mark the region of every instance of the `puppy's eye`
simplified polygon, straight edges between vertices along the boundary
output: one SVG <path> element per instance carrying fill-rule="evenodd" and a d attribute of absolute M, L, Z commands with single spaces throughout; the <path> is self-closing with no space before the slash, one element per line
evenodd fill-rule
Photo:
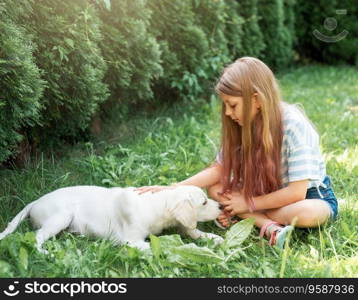
<path fill-rule="evenodd" d="M 206 199 L 203 204 L 204 205 L 206 205 L 208 201 Z"/>

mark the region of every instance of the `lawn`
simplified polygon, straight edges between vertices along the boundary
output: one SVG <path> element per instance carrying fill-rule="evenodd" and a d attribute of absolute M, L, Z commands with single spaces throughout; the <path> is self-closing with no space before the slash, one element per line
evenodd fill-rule
<path fill-rule="evenodd" d="M 268 246 L 267 242 L 259 239 L 257 228 L 251 229 L 248 223 L 239 224 L 248 236 L 233 246 L 216 247 L 209 241 L 204 240 L 194 241 L 188 238 L 179 238 L 175 229 L 166 230 L 161 238 L 152 237 L 153 256 L 125 246 L 116 247 L 108 241 L 78 236 L 65 232 L 47 242 L 45 246 L 51 254 L 47 256 L 38 253 L 33 246 L 34 234 L 28 221 L 23 222 L 16 232 L 0 242 L 0 277 L 358 277 L 358 117 L 358 71 L 352 67 L 304 66 L 278 75 L 285 101 L 292 103 L 301 103 L 320 134 L 322 150 L 327 164 L 327 172 L 331 177 L 336 196 L 341 199 L 338 219 L 320 228 L 294 231 L 284 251 Z M 208 99 L 189 102 L 174 103 L 171 107 L 165 106 L 155 113 L 137 112 L 129 117 L 115 111 L 106 123 L 103 134 L 90 142 L 64 146 L 35 157 L 24 169 L 0 169 L 0 231 L 28 203 L 48 192 L 61 187 L 74 185 L 137 186 L 156 184 L 169 184 L 191 176 L 205 167 L 214 159 L 218 149 L 220 134 L 220 102 L 212 95 Z M 200 229 L 225 236 L 225 232 L 211 222 L 199 225 Z M 206 254 L 209 259 L 203 259 L 202 254 Z"/>

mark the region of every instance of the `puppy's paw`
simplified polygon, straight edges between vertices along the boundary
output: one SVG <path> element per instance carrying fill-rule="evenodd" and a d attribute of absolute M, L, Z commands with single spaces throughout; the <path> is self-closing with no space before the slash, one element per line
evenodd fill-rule
<path fill-rule="evenodd" d="M 128 244 L 130 247 L 134 247 L 140 250 L 141 251 L 149 250 L 150 248 L 150 244 L 148 242 L 142 241 L 137 241 L 133 242 L 128 242 Z"/>
<path fill-rule="evenodd" d="M 215 245 L 218 245 L 223 243 L 224 241 L 224 240 L 221 236 L 211 233 L 207 233 L 205 237 L 214 241 Z"/>

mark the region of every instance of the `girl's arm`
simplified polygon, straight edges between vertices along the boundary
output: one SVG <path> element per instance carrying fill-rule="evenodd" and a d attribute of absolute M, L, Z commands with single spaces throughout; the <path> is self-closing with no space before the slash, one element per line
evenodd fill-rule
<path fill-rule="evenodd" d="M 304 200 L 307 192 L 308 180 L 301 180 L 303 181 L 292 182 L 286 187 L 271 193 L 258 197 L 254 197 L 255 210 L 257 211 L 277 208 L 282 207 L 301 200 Z M 224 195 L 219 202 L 225 206 L 225 211 L 229 213 L 232 216 L 239 214 L 245 213 L 249 213 L 249 208 L 245 200 L 244 196 L 240 193 L 233 192 L 235 193 L 229 193 Z"/>
<path fill-rule="evenodd" d="M 282 207 L 301 200 L 304 200 L 307 192 L 308 179 L 299 181 L 290 182 L 288 186 L 274 192 L 258 197 L 254 197 L 254 201 L 256 210 L 261 210 L 277 208 Z"/>
<path fill-rule="evenodd" d="M 216 183 L 220 180 L 222 172 L 222 167 L 219 163 L 214 163 L 209 167 L 201 171 L 195 175 L 178 183 L 175 183 L 170 186 L 147 186 L 141 187 L 134 189 L 140 194 L 144 193 L 149 192 L 155 193 L 167 189 L 172 189 L 176 187 L 182 185 L 193 185 L 201 188 L 205 188 L 210 186 Z"/>
<path fill-rule="evenodd" d="M 178 183 L 174 184 L 175 186 L 180 185 L 193 185 L 202 188 L 206 188 L 213 185 L 219 181 L 221 177 L 222 171 L 222 167 L 219 163 L 214 163 L 209 167 L 203 170 L 189 178 L 182 181 Z"/>

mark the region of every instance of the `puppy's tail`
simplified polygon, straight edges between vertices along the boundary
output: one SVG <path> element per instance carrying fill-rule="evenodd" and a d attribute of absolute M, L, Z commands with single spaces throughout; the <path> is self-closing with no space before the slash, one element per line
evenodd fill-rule
<path fill-rule="evenodd" d="M 32 207 L 35 202 L 32 202 L 26 206 L 25 207 L 22 211 L 20 211 L 8 225 L 6 229 L 1 233 L 0 234 L 0 240 L 4 238 L 8 235 L 15 231 L 18 226 L 29 214 Z"/>

